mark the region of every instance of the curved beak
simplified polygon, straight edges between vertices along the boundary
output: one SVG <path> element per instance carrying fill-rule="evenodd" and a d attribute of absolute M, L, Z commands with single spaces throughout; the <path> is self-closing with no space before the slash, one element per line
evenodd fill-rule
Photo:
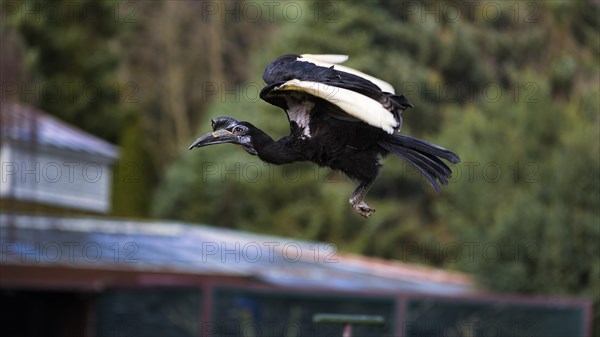
<path fill-rule="evenodd" d="M 226 143 L 234 143 L 239 144 L 239 137 L 228 131 L 224 129 L 220 129 L 202 136 L 192 143 L 189 148 L 190 150 L 196 147 L 200 147 L 217 144 Z"/>

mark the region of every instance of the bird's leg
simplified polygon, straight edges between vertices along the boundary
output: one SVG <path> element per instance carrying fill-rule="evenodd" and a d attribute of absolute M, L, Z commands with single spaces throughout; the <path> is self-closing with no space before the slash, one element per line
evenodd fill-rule
<path fill-rule="evenodd" d="M 361 181 L 352 193 L 349 200 L 350 203 L 356 211 L 358 213 L 363 217 L 368 218 L 375 210 L 368 205 L 364 200 L 364 198 L 366 195 L 373 182 L 374 181 Z"/>

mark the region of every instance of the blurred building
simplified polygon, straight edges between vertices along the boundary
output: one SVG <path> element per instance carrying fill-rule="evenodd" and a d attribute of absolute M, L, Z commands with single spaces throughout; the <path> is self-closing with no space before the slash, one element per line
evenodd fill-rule
<path fill-rule="evenodd" d="M 110 209 L 110 186 L 112 178 L 111 166 L 118 157 L 118 150 L 115 146 L 64 123 L 32 106 L 7 101 L 0 103 L 0 155 L 2 178 L 0 182 L 0 197 L 6 202 L 17 201 L 39 205 L 105 213 Z"/>
<path fill-rule="evenodd" d="M 369 315 L 382 318 L 383 325 L 353 327 L 355 336 L 590 336 L 591 301 L 578 299 L 492 295 L 478 291 L 469 275 L 432 268 L 342 253 L 333 245 L 176 222 L 115 219 L 100 215 L 109 209 L 111 165 L 119 153 L 115 147 L 29 107 L 16 104 L 2 104 L 2 192 L 3 208 L 0 220 L 0 299 L 3 309 L 0 319 L 3 336 L 342 336 L 341 324 L 314 324 L 313 317 L 318 313 Z M 95 214 L 58 215 L 55 208 Z M 15 207 L 5 207 L 6 203 L 17 203 Z M 92 173 L 92 167 L 101 174 Z"/>

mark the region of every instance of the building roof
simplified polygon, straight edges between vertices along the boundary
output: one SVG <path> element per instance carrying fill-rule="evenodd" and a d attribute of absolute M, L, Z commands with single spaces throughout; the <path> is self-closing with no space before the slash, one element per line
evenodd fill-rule
<path fill-rule="evenodd" d="M 49 115 L 38 109 L 32 106 L 14 102 L 0 102 L 0 137 L 2 141 L 9 140 L 26 144 L 32 144 L 59 149 L 68 150 L 104 157 L 110 159 L 114 159 L 118 158 L 118 148 L 115 146 L 101 139 L 65 123 L 54 117 Z"/>
<path fill-rule="evenodd" d="M 346 291 L 418 292 L 444 294 L 454 294 L 474 292 L 472 278 L 467 275 L 433 268 L 342 253 L 332 244 L 299 240 L 200 225 L 162 221 L 139 221 L 86 217 L 66 217 L 1 214 L 0 219 L 0 242 L 2 247 L 0 261 L 4 265 L 52 268 L 72 268 L 142 272 L 165 272 L 179 274 L 225 276 L 256 280 L 263 283 L 287 287 L 306 287 Z"/>

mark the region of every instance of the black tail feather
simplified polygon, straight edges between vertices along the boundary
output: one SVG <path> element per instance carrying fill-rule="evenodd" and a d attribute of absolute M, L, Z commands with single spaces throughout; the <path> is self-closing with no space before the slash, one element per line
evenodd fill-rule
<path fill-rule="evenodd" d="M 430 166 L 425 162 L 424 158 L 414 154 L 410 152 L 405 152 L 403 153 L 397 153 L 402 157 L 410 163 L 422 173 L 430 182 L 434 189 L 438 192 L 440 191 L 440 187 L 438 183 L 439 182 L 442 184 L 446 184 L 447 180 L 445 176 L 436 171 L 436 169 Z"/>
<path fill-rule="evenodd" d="M 397 134 L 388 136 L 385 140 L 378 143 L 381 147 L 390 152 L 401 157 L 410 163 L 427 178 L 435 190 L 439 192 L 440 188 L 440 184 L 446 185 L 452 173 L 451 169 L 439 158 L 441 158 L 455 164 L 461 161 L 455 153 L 436 145 L 423 140 L 407 136 Z"/>

